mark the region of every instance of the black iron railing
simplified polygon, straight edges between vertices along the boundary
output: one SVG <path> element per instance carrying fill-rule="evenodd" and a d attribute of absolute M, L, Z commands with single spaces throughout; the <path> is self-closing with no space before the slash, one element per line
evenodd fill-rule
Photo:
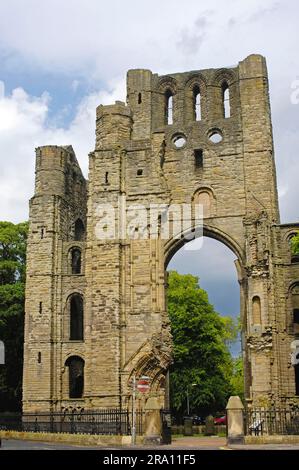
<path fill-rule="evenodd" d="M 41 413 L 36 414 L 28 413 L 23 415 L 11 416 L 0 415 L 0 430 L 11 430 L 33 432 L 68 433 L 75 434 L 80 433 L 110 435 L 131 435 L 132 414 L 127 410 L 111 409 L 104 410 L 91 411 L 87 410 L 69 412 Z M 136 431 L 139 436 L 143 433 L 144 412 L 140 411 L 136 411 Z"/>
<path fill-rule="evenodd" d="M 299 434 L 299 407 L 295 406 L 294 407 L 282 408 L 259 408 L 249 409 L 245 411 L 245 430 L 247 435 L 294 435 Z"/>

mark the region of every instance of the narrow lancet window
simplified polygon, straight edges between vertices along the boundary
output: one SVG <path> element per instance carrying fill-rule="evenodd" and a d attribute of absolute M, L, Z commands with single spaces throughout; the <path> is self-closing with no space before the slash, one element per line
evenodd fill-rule
<path fill-rule="evenodd" d="M 193 101 L 194 117 L 195 121 L 200 121 L 201 119 L 201 96 L 199 87 L 196 85 L 193 90 Z"/>
<path fill-rule="evenodd" d="M 76 294 L 71 297 L 70 302 L 70 340 L 76 340 L 83 341 L 83 300 L 81 296 Z"/>
<path fill-rule="evenodd" d="M 165 115 L 166 124 L 170 125 L 173 124 L 173 95 L 171 91 L 169 90 L 167 90 L 165 95 L 166 105 L 166 117 Z"/>
<path fill-rule="evenodd" d="M 69 369 L 69 398 L 82 398 L 84 391 L 84 361 L 81 357 L 75 356 L 71 356 L 73 357 L 68 358 L 65 364 Z"/>
<path fill-rule="evenodd" d="M 71 257 L 71 268 L 72 274 L 81 274 L 81 251 L 77 248 L 73 249 L 72 248 Z"/>
<path fill-rule="evenodd" d="M 222 86 L 222 90 L 223 108 L 223 112 L 224 118 L 228 118 L 231 117 L 230 97 L 230 94 L 228 85 L 225 81 Z"/>

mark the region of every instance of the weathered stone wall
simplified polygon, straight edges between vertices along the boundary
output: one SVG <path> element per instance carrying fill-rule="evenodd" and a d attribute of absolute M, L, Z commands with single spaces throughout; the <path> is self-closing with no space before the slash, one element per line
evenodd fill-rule
<path fill-rule="evenodd" d="M 23 398 L 23 410 L 27 412 L 32 410 L 43 411 L 55 409 L 57 401 L 62 399 L 62 381 L 67 357 L 77 351 L 83 354 L 85 343 L 75 345 L 70 343 L 68 334 L 67 341 L 62 330 L 67 296 L 74 291 L 85 291 L 84 276 L 70 276 L 66 261 L 69 248 L 79 243 L 74 241 L 75 221 L 79 218 L 86 224 L 86 184 L 73 151 L 71 147 L 46 146 L 36 149 L 36 185 L 35 194 L 30 203 L 30 225 L 27 255 L 27 274 L 26 285 L 24 365 Z M 80 241 L 83 253 L 85 243 Z"/>
<path fill-rule="evenodd" d="M 173 233 L 165 241 L 159 236 L 151 238 L 144 236 L 153 229 L 150 219 L 146 228 L 132 227 L 135 239 L 122 236 L 118 231 L 120 197 L 129 204 L 141 204 L 148 210 L 152 204 L 204 203 L 204 234 L 222 241 L 235 252 L 241 295 L 241 316 L 243 327 L 243 350 L 246 369 L 246 398 L 262 404 L 274 400 L 288 401 L 295 396 L 294 368 L 290 364 L 290 344 L 298 332 L 294 329 L 290 299 L 290 287 L 299 278 L 299 264 L 291 262 L 288 234 L 294 231 L 294 226 L 280 226 L 275 171 L 267 72 L 264 57 L 252 54 L 235 67 L 197 71 L 160 76 L 148 70 L 129 70 L 127 77 L 127 103 L 97 107 L 96 146 L 89 158 L 88 201 L 86 197 L 86 186 L 74 157 L 73 163 L 67 163 L 67 158 L 73 154 L 70 149 L 47 147 L 37 151 L 36 191 L 31 203 L 26 302 L 25 366 L 24 371 L 24 410 L 55 409 L 70 407 L 99 408 L 126 405 L 130 402 L 132 375 L 148 375 L 151 379 L 151 393 L 163 407 L 169 365 L 172 360 L 171 334 L 165 299 L 166 284 L 165 269 L 172 256 L 183 244 Z M 84 301 L 84 341 L 68 340 L 69 320 L 68 298 L 74 291 L 82 294 Z M 68 399 L 68 368 L 65 361 L 74 354 L 85 360 L 84 394 L 81 399 Z M 97 233 L 102 204 L 109 204 L 115 211 L 115 231 L 109 239 L 100 239 Z M 69 270 L 69 251 L 74 244 L 82 249 L 82 275 L 72 275 Z M 86 227 L 86 241 L 74 242 L 73 237 L 73 223 L 80 216 Z M 230 117 L 223 116 L 223 84 L 230 89 Z M 201 120 L 195 120 L 194 103 L 195 86 L 201 91 Z M 173 124 L 166 123 L 166 96 L 173 93 Z M 174 142 L 179 135 L 186 139 L 184 147 L 177 148 Z M 214 144 L 209 137 L 218 132 L 223 139 Z M 81 183 L 72 184 L 73 167 Z M 38 314 L 38 303 L 43 300 L 43 314 Z M 42 364 L 37 364 L 37 353 L 42 351 Z M 144 407 L 145 397 L 138 397 L 139 406 Z M 41 240 L 40 230 L 43 225 L 46 236 Z M 194 151 L 200 151 L 201 160 L 196 160 Z"/>

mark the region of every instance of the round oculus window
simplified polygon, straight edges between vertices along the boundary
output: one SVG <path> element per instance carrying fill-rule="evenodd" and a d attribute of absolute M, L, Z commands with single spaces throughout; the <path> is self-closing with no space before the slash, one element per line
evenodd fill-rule
<path fill-rule="evenodd" d="M 216 131 L 212 131 L 209 135 L 209 139 L 213 144 L 217 144 L 221 142 L 223 140 L 223 136 L 222 135 L 219 131 L 215 130 Z"/>
<path fill-rule="evenodd" d="M 176 148 L 179 149 L 183 148 L 186 144 L 187 140 L 185 136 L 181 134 L 177 135 L 175 135 L 172 140 L 173 143 Z"/>

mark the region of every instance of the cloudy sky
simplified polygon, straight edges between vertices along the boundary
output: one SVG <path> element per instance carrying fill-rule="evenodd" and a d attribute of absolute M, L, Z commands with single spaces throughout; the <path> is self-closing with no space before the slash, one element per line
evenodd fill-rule
<path fill-rule="evenodd" d="M 162 0 L 109 0 L 1 0 L 0 31 L 0 220 L 22 221 L 28 217 L 28 200 L 33 191 L 34 163 L 34 147 L 47 144 L 73 145 L 83 170 L 87 177 L 87 153 L 94 148 L 95 107 L 101 103 L 106 104 L 125 97 L 125 75 L 128 68 L 149 68 L 160 74 L 204 68 L 234 65 L 251 53 L 260 53 L 266 56 L 269 74 L 281 216 L 283 222 L 299 220 L 298 198 L 299 148 L 298 118 L 299 114 L 299 69 L 298 38 L 299 4 L 296 0 L 208 0 Z M 193 259 L 184 256 L 179 262 L 182 270 L 195 271 Z M 195 263 L 202 266 L 199 276 L 208 278 L 205 255 Z M 221 266 L 233 263 L 224 249 Z M 216 250 L 209 240 L 203 252 Z M 233 303 L 229 308 L 223 300 L 226 310 L 235 310 Z M 232 272 L 222 282 L 232 279 Z"/>

